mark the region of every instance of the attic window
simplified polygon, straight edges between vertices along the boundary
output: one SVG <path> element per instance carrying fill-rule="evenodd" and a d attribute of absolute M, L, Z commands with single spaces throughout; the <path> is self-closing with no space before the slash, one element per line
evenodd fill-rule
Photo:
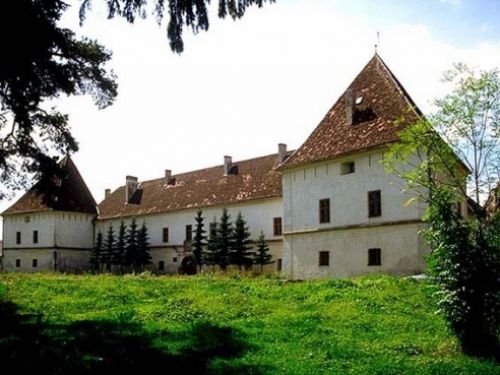
<path fill-rule="evenodd" d="M 346 162 L 341 164 L 341 173 L 342 175 L 351 174 L 355 172 L 355 162 Z"/>

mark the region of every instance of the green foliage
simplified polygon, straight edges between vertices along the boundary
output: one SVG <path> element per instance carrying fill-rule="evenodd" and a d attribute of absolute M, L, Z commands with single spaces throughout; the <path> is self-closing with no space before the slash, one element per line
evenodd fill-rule
<path fill-rule="evenodd" d="M 122 267 L 124 263 L 124 259 L 127 245 L 127 229 L 123 221 L 122 221 L 119 229 L 115 249 L 113 256 L 113 265 L 120 266 L 121 272 L 123 272 Z"/>
<path fill-rule="evenodd" d="M 149 9 L 154 9 L 154 14 L 159 24 L 164 16 L 165 8 L 168 7 L 168 15 L 167 36 L 172 50 L 180 54 L 184 49 L 183 35 L 184 27 L 190 28 L 194 34 L 200 31 L 207 31 L 209 27 L 209 0 L 153 0 L 149 2 L 146 0 L 106 0 L 108 8 L 108 17 L 111 18 L 118 16 L 125 18 L 128 22 L 134 22 L 137 16 L 144 17 L 146 13 L 146 9 L 148 5 L 155 5 Z M 245 13 L 247 7 L 254 5 L 261 7 L 267 2 L 272 3 L 276 0 L 246 0 L 242 1 L 226 0 L 218 0 L 218 17 L 223 19 L 228 15 L 234 20 L 241 18 Z M 91 7 L 92 0 L 84 0 L 81 5 L 80 10 L 80 19 L 81 23 L 84 21 L 87 10 Z"/>
<path fill-rule="evenodd" d="M 201 209 L 199 209 L 195 218 L 196 224 L 195 228 L 195 232 L 192 244 L 192 250 L 194 259 L 197 266 L 200 267 L 202 266 L 204 262 L 203 255 L 204 249 L 206 245 L 206 236 L 204 235 L 206 232 L 204 229 L 204 219 L 202 215 L 203 214 Z"/>
<path fill-rule="evenodd" d="M 103 236 L 101 232 L 99 231 L 96 237 L 96 239 L 95 246 L 93 247 L 89 261 L 91 268 L 92 272 L 98 272 L 99 270 L 102 256 L 103 248 Z"/>
<path fill-rule="evenodd" d="M 104 240 L 102 256 L 101 257 L 101 261 L 105 266 L 108 270 L 110 267 L 112 263 L 113 265 L 113 260 L 116 249 L 116 238 L 114 230 L 111 224 L 107 232 L 106 236 Z"/>
<path fill-rule="evenodd" d="M 219 243 L 217 227 L 218 224 L 215 217 L 213 221 L 210 225 L 209 230 L 209 235 L 207 241 L 207 247 L 205 252 L 204 257 L 205 264 L 214 266 L 219 263 L 218 243 Z"/>
<path fill-rule="evenodd" d="M 445 190 L 436 190 L 433 195 L 433 200 L 428 217 L 429 227 L 425 234 L 432 249 L 429 264 L 433 275 L 440 288 L 438 295 L 440 309 L 454 332 L 460 339 L 463 350 L 467 353 L 483 356 L 499 356 L 500 350 L 500 253 L 499 238 L 500 228 L 497 219 L 485 223 L 477 220 L 464 221 L 454 207 L 453 195 Z"/>
<path fill-rule="evenodd" d="M 137 256 L 132 261 L 132 263 L 136 272 L 141 272 L 145 266 L 151 263 L 151 256 L 149 252 L 150 247 L 148 231 L 144 222 L 138 233 L 137 240 Z"/>
<path fill-rule="evenodd" d="M 144 275 L 81 275 L 1 273 L 0 281 L 0 330 L 3 334 L 0 343 L 0 357 L 3 365 L 14 364 L 19 371 L 36 368 L 41 373 L 104 374 L 116 369 L 125 374 L 139 373 L 146 368 L 159 373 L 234 374 L 399 374 L 414 375 L 440 374 L 499 375 L 499 364 L 462 355 L 442 316 L 435 314 L 432 293 L 435 288 L 430 282 L 384 276 L 374 276 L 340 280 L 322 280 L 290 283 L 278 278 L 231 278 L 216 276 L 173 277 Z M 17 313 L 4 308 L 4 302 L 17 306 Z"/>
<path fill-rule="evenodd" d="M 69 5 L 62 0 L 30 1 L 10 1 L 0 1 L 0 34 L 7 37 L 2 38 L 2 55 L 9 57 L 0 59 L 0 198 L 10 195 L 14 190 L 26 188 L 30 181 L 29 174 L 35 174 L 40 180 L 40 188 L 49 193 L 53 192 L 58 177 L 63 177 L 62 172 L 52 156 L 63 155 L 79 150 L 77 143 L 71 134 L 67 115 L 59 112 L 55 107 L 48 109 L 44 102 L 63 96 L 90 94 L 100 109 L 112 104 L 117 94 L 117 87 L 113 73 L 105 69 L 105 64 L 111 59 L 111 53 L 95 41 L 85 38 L 78 38 L 73 31 L 59 27 L 61 16 Z M 12 30 L 12 25 L 16 25 L 16 30 Z"/>
<path fill-rule="evenodd" d="M 216 229 L 217 231 L 216 255 L 217 263 L 221 270 L 226 270 L 228 265 L 230 264 L 230 260 L 229 256 L 232 245 L 233 237 L 233 226 L 230 220 L 230 216 L 224 207 L 222 215 Z"/>
<path fill-rule="evenodd" d="M 256 251 L 254 254 L 253 261 L 255 265 L 260 265 L 261 273 L 264 265 L 271 264 L 275 262 L 271 260 L 273 256 L 269 252 L 269 247 L 267 242 L 265 239 L 264 232 L 263 234 L 262 230 L 255 245 L 256 247 Z"/>
<path fill-rule="evenodd" d="M 230 263 L 238 266 L 240 270 L 244 267 L 247 268 L 252 265 L 252 249 L 250 237 L 250 233 L 247 225 L 240 211 L 234 224 L 234 228 L 232 232 L 232 240 L 230 246 L 230 251 L 229 255 Z"/>
<path fill-rule="evenodd" d="M 133 218 L 127 232 L 126 249 L 124 259 L 124 266 L 131 266 L 134 264 L 134 260 L 138 257 L 139 252 L 138 235 L 137 224 L 135 218 Z"/>

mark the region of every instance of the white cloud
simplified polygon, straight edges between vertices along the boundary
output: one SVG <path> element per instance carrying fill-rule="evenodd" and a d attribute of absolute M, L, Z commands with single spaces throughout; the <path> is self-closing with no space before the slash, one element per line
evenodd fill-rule
<path fill-rule="evenodd" d="M 235 160 L 277 152 L 277 143 L 284 142 L 291 148 L 299 147 L 350 82 L 373 55 L 378 27 L 362 18 L 343 14 L 329 2 L 282 2 L 249 11 L 243 19 L 237 22 L 212 20 L 210 32 L 194 36 L 186 35 L 186 52 L 180 56 L 171 53 L 164 33 L 151 19 L 130 25 L 122 21 L 109 21 L 95 11 L 90 14 L 82 33 L 96 38 L 114 51 L 112 66 L 119 77 L 119 96 L 114 106 L 98 112 L 89 98 L 70 98 L 61 101 L 60 108 L 69 113 L 74 133 L 80 143 L 80 150 L 74 158 L 96 199 L 101 201 L 105 188 L 117 188 L 128 174 L 137 175 L 140 180 L 161 177 L 163 169 L 173 169 L 173 174 L 222 163 L 222 155 L 232 155 Z M 381 30 L 379 52 L 422 110 L 429 111 L 431 99 L 444 93 L 445 87 L 438 82 L 442 72 L 454 62 L 461 61 L 487 68 L 495 66 L 500 60 L 500 44 L 485 43 L 469 48 L 458 48 L 436 39 L 425 25 L 396 24 Z M 77 25 L 77 15 L 73 14 L 72 24 Z M 1 202 L 0 211 L 11 203 Z"/>

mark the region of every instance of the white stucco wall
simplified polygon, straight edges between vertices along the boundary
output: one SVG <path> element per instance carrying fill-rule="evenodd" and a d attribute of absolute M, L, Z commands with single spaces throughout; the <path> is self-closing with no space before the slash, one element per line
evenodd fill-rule
<path fill-rule="evenodd" d="M 405 204 L 414 196 L 400 192 L 405 184 L 394 175 L 387 174 L 382 164 L 383 150 L 378 150 L 283 172 L 284 233 L 283 267 L 286 275 L 292 279 L 304 279 L 328 277 L 340 277 L 377 272 L 397 274 L 408 274 L 423 271 L 422 255 L 426 252 L 421 237 L 416 233 L 421 226 L 420 219 L 425 210 L 425 204 L 417 202 L 410 205 Z M 381 190 L 381 216 L 368 218 L 368 191 Z M 330 198 L 330 223 L 319 223 L 319 199 Z M 382 266 L 368 266 L 368 257 L 367 253 L 369 248 L 380 248 L 382 252 Z M 319 265 L 319 251 L 329 251 L 331 263 L 329 267 Z M 355 162 L 355 172 L 350 174 L 341 174 L 341 164 L 347 162 Z"/>
<path fill-rule="evenodd" d="M 93 240 L 94 232 L 93 223 L 94 215 L 82 213 L 66 212 L 57 212 L 55 221 L 56 222 L 55 229 L 55 240 L 56 246 L 63 248 L 70 248 L 89 249 L 93 247 Z"/>
<path fill-rule="evenodd" d="M 165 269 L 163 273 L 176 273 L 183 256 L 183 244 L 185 239 L 186 225 L 191 224 L 194 236 L 196 209 L 192 209 L 151 215 L 136 216 L 136 222 L 140 227 L 144 221 L 148 229 L 151 246 L 152 265 L 148 268 L 153 271 L 162 273 L 157 269 L 159 261 L 165 261 Z M 270 252 L 275 260 L 282 257 L 282 236 L 274 236 L 273 218 L 283 216 L 282 198 L 275 198 L 250 202 L 243 204 L 227 206 L 227 210 L 233 222 L 240 211 L 247 223 L 251 234 L 251 239 L 256 240 L 262 230 L 267 240 L 275 240 L 270 243 Z M 114 228 L 116 234 L 122 221 L 128 226 L 131 222 L 132 218 L 101 220 L 96 222 L 95 236 L 100 230 L 104 238 L 110 225 Z M 203 212 L 206 234 L 208 236 L 209 226 L 214 219 L 219 220 L 222 213 L 223 207 L 205 207 Z M 162 243 L 163 227 L 169 227 L 169 243 Z M 276 264 L 265 266 L 265 272 L 275 271 Z M 177 258 L 177 262 L 173 262 L 173 258 Z"/>
<path fill-rule="evenodd" d="M 374 273 L 385 273 L 399 275 L 415 274 L 422 272 L 425 268 L 422 258 L 426 253 L 426 249 L 418 233 L 423 224 L 405 224 L 378 227 L 315 232 L 306 234 L 286 235 L 284 242 L 284 252 L 283 269 L 288 278 L 297 280 L 306 279 L 344 277 Z M 381 266 L 368 266 L 368 252 L 369 248 L 381 248 Z M 319 266 L 319 251 L 330 251 L 330 266 Z"/>
<path fill-rule="evenodd" d="M 382 152 L 378 151 L 370 153 L 359 154 L 352 157 L 339 159 L 294 170 L 284 172 L 283 177 L 284 231 L 289 232 L 361 224 L 371 224 L 389 221 L 412 220 L 420 218 L 425 210 L 423 205 L 413 204 L 408 207 L 404 207 L 406 202 L 412 196 L 401 193 L 402 182 L 396 176 L 387 174 L 381 162 Z M 368 191 L 381 190 L 382 216 L 373 218 L 368 218 Z M 319 224 L 319 199 L 330 198 L 330 223 Z M 355 161 L 355 173 L 341 175 L 341 164 L 350 161 Z"/>
<path fill-rule="evenodd" d="M 194 232 L 195 226 L 195 218 L 197 209 L 192 209 L 151 215 L 137 216 L 136 221 L 139 227 L 144 221 L 148 229 L 150 240 L 152 246 L 180 246 L 184 243 L 186 226 L 191 224 Z M 280 239 L 281 236 L 273 236 L 273 217 L 283 217 L 282 198 L 277 198 L 251 202 L 246 204 L 234 205 L 226 207 L 233 222 L 240 211 L 247 223 L 253 239 L 257 239 L 261 229 L 267 239 Z M 122 220 L 127 226 L 131 223 L 132 218 L 99 220 L 96 225 L 96 235 L 100 230 L 104 236 L 110 225 L 112 225 L 116 233 Z M 203 209 L 203 215 L 205 219 L 205 229 L 208 234 L 209 224 L 214 218 L 219 219 L 222 213 L 223 207 L 211 207 Z M 169 227 L 169 243 L 162 243 L 162 231 L 164 227 Z"/>
<path fill-rule="evenodd" d="M 55 216 L 53 212 L 42 212 L 38 213 L 28 213 L 24 214 L 6 215 L 4 218 L 3 227 L 4 249 L 15 248 L 30 248 L 37 247 L 41 248 L 54 246 L 54 240 Z M 38 244 L 33 244 L 33 233 L 36 229 L 38 232 Z M 21 232 L 21 244 L 16 244 L 16 232 Z"/>
<path fill-rule="evenodd" d="M 11 272 L 46 272 L 55 270 L 65 272 L 83 272 L 88 269 L 89 265 L 88 261 L 90 256 L 90 251 L 86 250 L 43 248 L 26 248 L 17 250 L 5 250 L 3 261 L 3 270 Z M 56 267 L 54 267 L 54 252 L 56 252 Z M 37 266 L 33 268 L 33 259 L 37 260 Z M 17 267 L 16 260 L 20 260 L 20 267 Z"/>

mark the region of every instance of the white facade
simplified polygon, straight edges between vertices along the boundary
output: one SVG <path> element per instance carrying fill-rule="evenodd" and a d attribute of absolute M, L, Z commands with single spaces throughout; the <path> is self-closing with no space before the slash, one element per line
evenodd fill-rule
<path fill-rule="evenodd" d="M 165 265 L 164 273 L 176 273 L 184 254 L 184 242 L 186 238 L 186 226 L 191 225 L 194 233 L 197 209 L 190 209 L 186 210 L 176 211 L 134 217 L 139 227 L 145 222 L 148 232 L 151 246 L 152 264 L 152 270 L 159 272 L 158 265 L 161 260 Z M 283 217 L 283 206 L 281 198 L 272 198 L 246 202 L 246 203 L 221 207 L 203 207 L 203 213 L 205 228 L 208 234 L 210 223 L 221 218 L 223 208 L 226 208 L 232 220 L 235 220 L 240 211 L 248 225 L 252 240 L 256 240 L 262 230 L 266 239 L 270 241 L 270 249 L 274 260 L 281 259 L 282 247 L 282 235 L 274 235 L 273 219 Z M 132 217 L 126 218 L 108 219 L 96 221 L 95 235 L 100 232 L 105 236 L 110 224 L 114 229 L 116 234 L 122 220 L 127 227 L 132 222 Z M 163 228 L 168 228 L 168 242 L 163 242 Z M 270 265 L 265 268 L 269 270 L 276 268 L 276 265 Z"/>
<path fill-rule="evenodd" d="M 338 277 L 377 272 L 405 274 L 423 271 L 422 255 L 426 252 L 418 232 L 425 206 L 421 204 L 406 205 L 411 196 L 401 193 L 402 182 L 393 175 L 386 173 L 382 164 L 383 149 L 354 155 L 283 172 L 284 236 L 283 270 L 290 279 L 305 279 L 327 277 Z M 381 216 L 368 217 L 368 192 L 380 190 L 381 204 Z M 329 222 L 320 223 L 319 201 L 323 199 L 329 199 Z M 380 249 L 381 257 L 381 265 L 368 266 L 368 249 Z M 328 252 L 328 265 L 320 265 L 319 252 Z M 351 166 L 347 168 L 348 163 L 354 163 L 353 172 Z"/>
<path fill-rule="evenodd" d="M 90 250 L 93 246 L 94 215 L 85 213 L 54 211 L 37 212 L 13 214 L 4 216 L 3 225 L 4 250 L 3 259 L 3 268 L 12 271 L 35 272 L 51 270 L 74 271 L 87 269 Z"/>

